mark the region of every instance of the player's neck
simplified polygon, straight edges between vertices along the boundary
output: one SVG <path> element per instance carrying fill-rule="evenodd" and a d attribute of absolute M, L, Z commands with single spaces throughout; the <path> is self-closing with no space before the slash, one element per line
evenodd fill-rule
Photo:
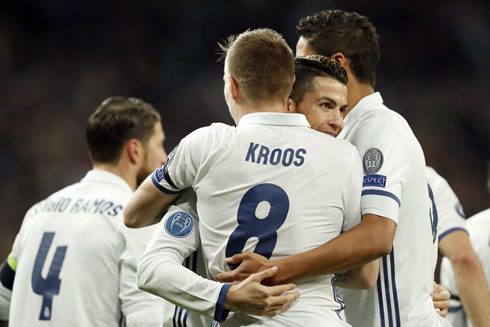
<path fill-rule="evenodd" d="M 346 112 L 346 115 L 365 97 L 370 95 L 374 93 L 374 88 L 370 84 L 366 84 L 360 83 L 355 80 L 349 80 L 348 85 L 347 83 L 348 89 L 348 104 L 349 106 Z"/>
<path fill-rule="evenodd" d="M 281 101 L 274 102 L 261 103 L 254 106 L 242 105 L 238 111 L 239 115 L 238 119 L 236 122 L 238 125 L 238 121 L 244 116 L 248 114 L 255 113 L 288 113 L 287 102 Z"/>
<path fill-rule="evenodd" d="M 92 165 L 94 170 L 100 170 L 112 173 L 122 178 L 131 188 L 134 192 L 136 189 L 137 179 L 135 173 L 130 169 L 124 165 L 120 163 L 116 165 L 111 164 L 107 163 L 100 163 Z"/>

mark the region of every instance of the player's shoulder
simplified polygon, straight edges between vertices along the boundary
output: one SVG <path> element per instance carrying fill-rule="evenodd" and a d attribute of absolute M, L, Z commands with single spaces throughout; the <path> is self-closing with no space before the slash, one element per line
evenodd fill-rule
<path fill-rule="evenodd" d="M 404 117 L 395 111 L 389 108 L 383 104 L 378 105 L 378 106 L 365 110 L 360 119 L 361 123 L 360 127 L 372 126 L 375 125 L 382 128 L 386 129 L 390 129 L 396 130 L 402 128 L 408 127 L 408 123 Z"/>
<path fill-rule="evenodd" d="M 481 229 L 482 228 L 486 229 L 490 229 L 490 208 L 489 208 L 474 215 L 466 220 L 466 222 L 468 229 L 477 230 Z"/>
<path fill-rule="evenodd" d="M 234 132 L 235 128 L 229 125 L 222 123 L 213 123 L 211 125 L 199 128 L 190 133 L 186 138 L 187 142 L 207 143 L 207 140 L 211 138 L 215 139 L 218 138 L 226 138 L 229 134 Z"/>

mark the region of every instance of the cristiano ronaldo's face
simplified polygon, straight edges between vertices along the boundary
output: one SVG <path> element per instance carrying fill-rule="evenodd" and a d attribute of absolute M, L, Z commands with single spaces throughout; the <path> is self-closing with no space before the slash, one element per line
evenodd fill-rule
<path fill-rule="evenodd" d="M 347 101 L 347 86 L 332 78 L 328 77 L 324 77 L 316 76 L 313 81 L 314 85 L 312 89 L 306 92 L 300 102 L 296 104 L 295 109 L 291 110 L 305 115 L 312 128 L 318 131 L 332 136 L 336 138 L 343 128 L 343 124 L 344 114 L 348 106 Z"/>

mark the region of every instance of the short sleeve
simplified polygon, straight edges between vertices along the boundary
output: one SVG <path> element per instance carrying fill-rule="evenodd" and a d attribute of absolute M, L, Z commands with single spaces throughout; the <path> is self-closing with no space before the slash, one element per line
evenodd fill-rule
<path fill-rule="evenodd" d="M 205 150 L 207 132 L 210 128 L 202 128 L 193 132 L 184 138 L 171 152 L 168 156 L 167 161 L 162 167 L 157 168 L 151 176 L 152 183 L 161 191 L 165 193 L 172 194 L 180 193 L 184 189 L 192 186 L 196 175 L 199 169 L 202 158 L 202 154 Z"/>
<path fill-rule="evenodd" d="M 466 222 L 461 204 L 458 198 L 446 180 L 441 176 L 431 167 L 427 167 L 427 177 L 433 193 L 433 198 L 437 209 L 438 217 L 438 224 L 437 228 L 440 241 L 446 236 L 452 232 L 460 230 L 466 231 Z"/>
<path fill-rule="evenodd" d="M 369 213 L 392 219 L 398 225 L 399 210 L 401 205 L 402 191 L 411 167 L 410 146 L 405 137 L 393 127 L 379 126 L 376 124 L 370 124 L 359 128 L 356 143 L 361 159 L 364 173 L 361 206 L 363 214 Z"/>

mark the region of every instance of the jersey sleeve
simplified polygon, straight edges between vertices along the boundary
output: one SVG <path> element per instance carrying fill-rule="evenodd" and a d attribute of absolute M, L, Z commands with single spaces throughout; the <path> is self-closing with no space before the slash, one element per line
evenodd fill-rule
<path fill-rule="evenodd" d="M 185 207 L 189 208 L 189 204 L 181 203 L 177 206 L 172 206 L 162 220 L 152 238 L 138 267 L 138 284 L 142 289 L 159 296 L 181 307 L 222 322 L 226 319 L 228 313 L 224 308 L 224 303 L 229 286 L 202 277 L 182 265 L 184 260 L 200 247 L 199 229 L 198 220 L 188 211 L 181 209 Z"/>
<path fill-rule="evenodd" d="M 208 128 L 202 128 L 193 132 L 184 138 L 171 152 L 168 156 L 167 161 L 162 167 L 157 168 L 151 176 L 152 183 L 161 191 L 165 193 L 172 194 L 180 193 L 184 189 L 192 186 L 199 169 L 202 158 L 202 153 L 205 153 L 206 137 Z"/>
<path fill-rule="evenodd" d="M 458 198 L 446 180 L 441 176 L 431 167 L 427 167 L 427 173 L 428 181 L 433 193 L 433 199 L 435 203 L 438 216 L 438 224 L 437 228 L 440 241 L 446 236 L 452 232 L 460 230 L 466 231 L 466 222 L 461 204 Z"/>
<path fill-rule="evenodd" d="M 35 204 L 27 213 L 23 220 L 21 228 L 15 239 L 11 252 L 0 268 L 0 321 L 9 321 L 9 312 L 12 293 L 13 285 L 17 268 L 18 259 L 21 252 L 21 246 L 22 240 L 29 229 L 29 218 L 34 210 L 37 208 Z"/>
<path fill-rule="evenodd" d="M 137 265 L 145 249 L 147 241 L 151 236 L 155 228 L 152 226 L 140 229 L 129 229 L 122 225 L 119 235 L 119 241 L 122 248 L 119 265 L 120 269 L 119 284 L 119 296 L 121 304 L 121 311 L 125 318 L 127 326 L 160 326 L 163 318 L 163 300 L 146 292 L 140 290 L 137 286 L 137 276 L 136 278 Z"/>
<path fill-rule="evenodd" d="M 411 161 L 408 142 L 402 134 L 393 127 L 379 126 L 376 124 L 367 124 L 359 128 L 356 138 L 358 140 L 356 144 L 362 162 L 364 173 L 361 206 L 363 215 L 369 213 L 392 219 L 397 225 L 401 203 L 401 194 L 409 172 Z"/>
<path fill-rule="evenodd" d="M 356 225 L 360 222 L 361 214 L 360 208 L 363 176 L 361 160 L 355 148 L 353 147 L 351 156 L 345 175 L 342 187 L 342 198 L 344 210 L 344 221 L 342 231 L 346 231 Z"/>

